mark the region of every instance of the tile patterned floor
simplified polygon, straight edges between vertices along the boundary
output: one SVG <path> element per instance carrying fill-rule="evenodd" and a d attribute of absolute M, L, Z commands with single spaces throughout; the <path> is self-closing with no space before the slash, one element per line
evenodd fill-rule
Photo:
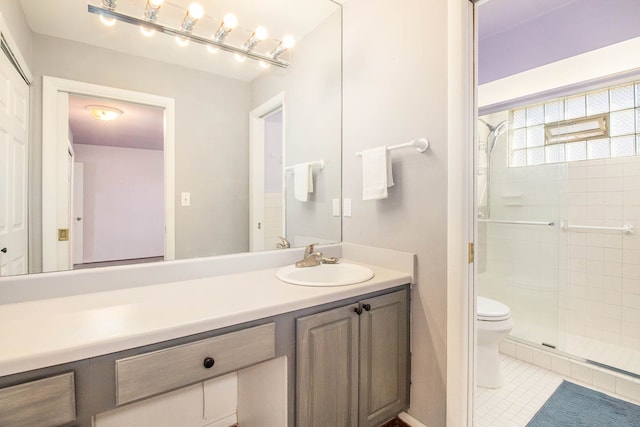
<path fill-rule="evenodd" d="M 477 387 L 475 397 L 474 427 L 524 427 L 533 416 L 560 384 L 564 378 L 555 373 L 533 365 L 528 364 L 505 355 L 501 355 L 502 366 L 505 383 L 501 389 L 488 389 Z"/>
<path fill-rule="evenodd" d="M 474 427 L 524 427 L 546 401 L 565 378 L 559 374 L 531 364 L 521 361 L 506 355 L 500 354 L 505 383 L 501 389 L 488 389 L 477 387 L 475 395 Z M 582 384 L 574 379 L 569 381 L 604 392 L 618 398 L 638 404 L 639 403 L 619 395 L 602 390 L 587 384 Z"/>

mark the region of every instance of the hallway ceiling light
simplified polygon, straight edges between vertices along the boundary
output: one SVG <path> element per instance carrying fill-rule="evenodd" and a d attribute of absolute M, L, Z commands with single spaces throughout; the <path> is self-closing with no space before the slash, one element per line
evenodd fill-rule
<path fill-rule="evenodd" d="M 105 121 L 111 121 L 116 119 L 123 114 L 122 110 L 116 108 L 100 105 L 89 105 L 84 108 L 91 114 L 91 115 L 100 120 Z"/>
<path fill-rule="evenodd" d="M 209 52 L 214 53 L 220 50 L 236 54 L 243 59 L 249 58 L 258 61 L 263 68 L 268 68 L 268 65 L 275 65 L 281 68 L 286 68 L 289 64 L 287 60 L 280 57 L 294 45 L 294 38 L 288 35 L 282 40 L 268 39 L 268 33 L 265 27 L 258 27 L 253 31 L 245 29 L 238 30 L 241 38 L 245 34 L 251 34 L 249 38 L 243 43 L 236 38 L 235 42 L 230 43 L 225 40 L 229 33 L 238 27 L 238 18 L 232 13 L 227 13 L 221 22 L 205 15 L 202 5 L 195 2 L 190 4 L 179 27 L 166 25 L 158 21 L 160 8 L 171 6 L 170 11 L 174 11 L 177 6 L 169 1 L 161 0 L 129 0 L 123 7 L 124 11 L 116 9 L 118 0 L 88 0 L 88 12 L 97 14 L 105 25 L 113 25 L 117 21 L 139 26 L 142 34 L 147 37 L 151 37 L 156 32 L 174 36 L 178 44 L 183 47 L 188 45 L 190 41 L 206 46 Z M 200 19 L 206 20 L 205 25 L 197 25 L 204 28 L 213 23 L 220 22 L 217 30 L 210 38 L 193 32 Z M 257 46 L 264 46 L 261 52 Z"/>

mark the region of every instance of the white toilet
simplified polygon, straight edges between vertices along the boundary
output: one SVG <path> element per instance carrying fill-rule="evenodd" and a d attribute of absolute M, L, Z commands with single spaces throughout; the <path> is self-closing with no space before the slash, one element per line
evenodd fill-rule
<path fill-rule="evenodd" d="M 504 338 L 511 330 L 513 326 L 510 309 L 507 305 L 492 299 L 478 296 L 477 299 L 477 315 L 476 319 L 477 337 L 477 360 L 476 373 L 477 385 L 486 388 L 500 388 L 503 384 L 503 380 L 500 363 L 499 354 L 499 345 Z"/>

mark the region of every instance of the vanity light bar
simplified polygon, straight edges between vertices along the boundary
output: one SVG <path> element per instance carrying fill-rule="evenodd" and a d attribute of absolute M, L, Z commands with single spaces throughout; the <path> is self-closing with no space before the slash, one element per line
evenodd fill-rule
<path fill-rule="evenodd" d="M 214 39 L 202 37 L 191 33 L 187 33 L 179 29 L 174 28 L 118 12 L 104 7 L 88 4 L 88 12 L 96 14 L 106 18 L 111 18 L 122 22 L 139 26 L 143 26 L 151 30 L 155 30 L 166 34 L 183 38 L 203 45 L 246 56 L 252 59 L 277 66 L 277 67 L 284 68 L 288 67 L 289 63 L 278 58 L 263 54 L 253 51 L 227 44 L 221 41 L 219 42 Z"/>

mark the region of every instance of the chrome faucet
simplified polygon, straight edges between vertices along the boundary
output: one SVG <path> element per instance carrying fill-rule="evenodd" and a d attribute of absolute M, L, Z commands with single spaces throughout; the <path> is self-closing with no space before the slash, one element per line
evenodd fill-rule
<path fill-rule="evenodd" d="M 287 249 L 291 247 L 290 244 L 290 243 L 285 237 L 279 236 L 280 241 L 277 242 L 276 247 L 278 249 Z"/>
<path fill-rule="evenodd" d="M 317 243 L 309 244 L 305 249 L 304 255 L 303 259 L 295 263 L 295 266 L 299 268 L 317 266 L 321 264 L 322 258 L 322 253 L 314 250 Z"/>
<path fill-rule="evenodd" d="M 295 266 L 299 268 L 317 266 L 323 263 L 328 264 L 335 264 L 339 262 L 339 259 L 335 257 L 324 258 L 322 252 L 313 250 L 318 243 L 314 243 L 307 246 L 305 250 L 303 259 L 295 263 Z"/>

